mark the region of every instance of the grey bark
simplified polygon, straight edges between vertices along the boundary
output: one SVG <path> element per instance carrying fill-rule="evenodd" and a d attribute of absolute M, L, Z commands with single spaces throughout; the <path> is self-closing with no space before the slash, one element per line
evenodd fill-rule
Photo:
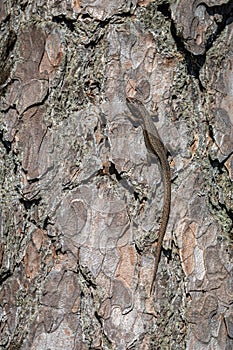
<path fill-rule="evenodd" d="M 233 348 L 233 320 L 232 237 L 233 123 L 232 115 L 233 57 L 233 6 L 231 1 L 94 1 L 15 1 L 0 2 L 1 41 L 0 46 L 0 106 L 1 114 L 0 137 L 1 184 L 0 221 L 0 348 L 14 350 L 67 349 L 150 349 L 229 350 Z M 151 243 L 157 238 L 163 204 L 163 184 L 158 159 L 149 157 L 141 128 L 132 125 L 125 101 L 126 96 L 139 96 L 152 115 L 162 139 L 169 151 L 169 160 L 172 171 L 172 200 L 171 211 L 153 297 L 149 295 L 154 263 L 154 250 Z"/>

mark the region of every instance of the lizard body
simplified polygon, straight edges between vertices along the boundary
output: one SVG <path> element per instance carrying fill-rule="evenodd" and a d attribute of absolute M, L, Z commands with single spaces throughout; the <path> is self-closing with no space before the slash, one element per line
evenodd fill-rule
<path fill-rule="evenodd" d="M 166 229 L 169 217 L 171 201 L 171 186 L 170 167 L 167 158 L 167 152 L 165 147 L 152 120 L 152 119 L 148 112 L 144 106 L 140 101 L 133 98 L 128 97 L 126 100 L 127 105 L 135 120 L 140 121 L 142 126 L 145 140 L 147 148 L 154 154 L 158 157 L 161 166 L 163 178 L 164 186 L 164 201 L 160 229 L 159 229 L 155 260 L 154 267 L 153 277 L 150 292 L 150 296 L 154 289 L 154 285 L 158 268 L 162 248 L 162 244 Z"/>

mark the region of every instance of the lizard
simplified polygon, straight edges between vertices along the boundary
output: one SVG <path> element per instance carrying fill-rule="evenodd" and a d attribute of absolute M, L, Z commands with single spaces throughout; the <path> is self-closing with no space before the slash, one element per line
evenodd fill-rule
<path fill-rule="evenodd" d="M 156 278 L 159 263 L 161 254 L 162 246 L 163 239 L 165 234 L 170 212 L 171 200 L 171 181 L 170 168 L 169 163 L 167 157 L 167 151 L 160 137 L 157 129 L 149 113 L 145 107 L 142 102 L 135 98 L 127 97 L 126 102 L 128 108 L 133 116 L 133 120 L 139 121 L 143 128 L 143 132 L 146 145 L 149 151 L 156 155 L 158 157 L 161 167 L 164 185 L 164 199 L 162 215 L 161 222 L 158 235 L 158 240 L 157 244 L 153 275 L 150 291 L 150 295 L 152 295 Z"/>

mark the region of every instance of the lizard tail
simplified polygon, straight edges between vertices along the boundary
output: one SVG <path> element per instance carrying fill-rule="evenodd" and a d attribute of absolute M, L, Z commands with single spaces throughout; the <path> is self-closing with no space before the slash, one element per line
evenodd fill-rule
<path fill-rule="evenodd" d="M 164 173 L 164 202 L 161 223 L 158 235 L 158 239 L 157 243 L 155 260 L 154 264 L 153 277 L 150 290 L 150 295 L 152 295 L 154 291 L 154 287 L 158 268 L 159 263 L 162 249 L 162 245 L 163 239 L 165 234 L 170 212 L 171 193 L 170 178 L 170 169 L 168 173 L 167 171 L 165 175 Z"/>

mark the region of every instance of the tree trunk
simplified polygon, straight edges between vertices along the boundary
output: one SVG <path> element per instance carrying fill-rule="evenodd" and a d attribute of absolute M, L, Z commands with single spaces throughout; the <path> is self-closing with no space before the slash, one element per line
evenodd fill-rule
<path fill-rule="evenodd" d="M 12 0 L 0 2 L 1 41 L 0 46 L 1 127 L 0 136 L 1 183 L 0 224 L 1 235 L 0 254 L 1 349 L 19 350 L 150 349 L 229 350 L 233 348 L 233 315 L 232 240 L 233 118 L 232 90 L 233 82 L 233 5 L 232 1 L 149 1 L 114 1 L 106 0 L 54 1 Z M 150 296 L 158 236 L 164 203 L 164 181 L 159 159 L 150 153 L 146 144 L 142 124 L 135 124 L 126 103 L 128 97 L 140 100 L 150 115 L 167 150 L 171 173 L 171 207 L 154 289 Z"/>

